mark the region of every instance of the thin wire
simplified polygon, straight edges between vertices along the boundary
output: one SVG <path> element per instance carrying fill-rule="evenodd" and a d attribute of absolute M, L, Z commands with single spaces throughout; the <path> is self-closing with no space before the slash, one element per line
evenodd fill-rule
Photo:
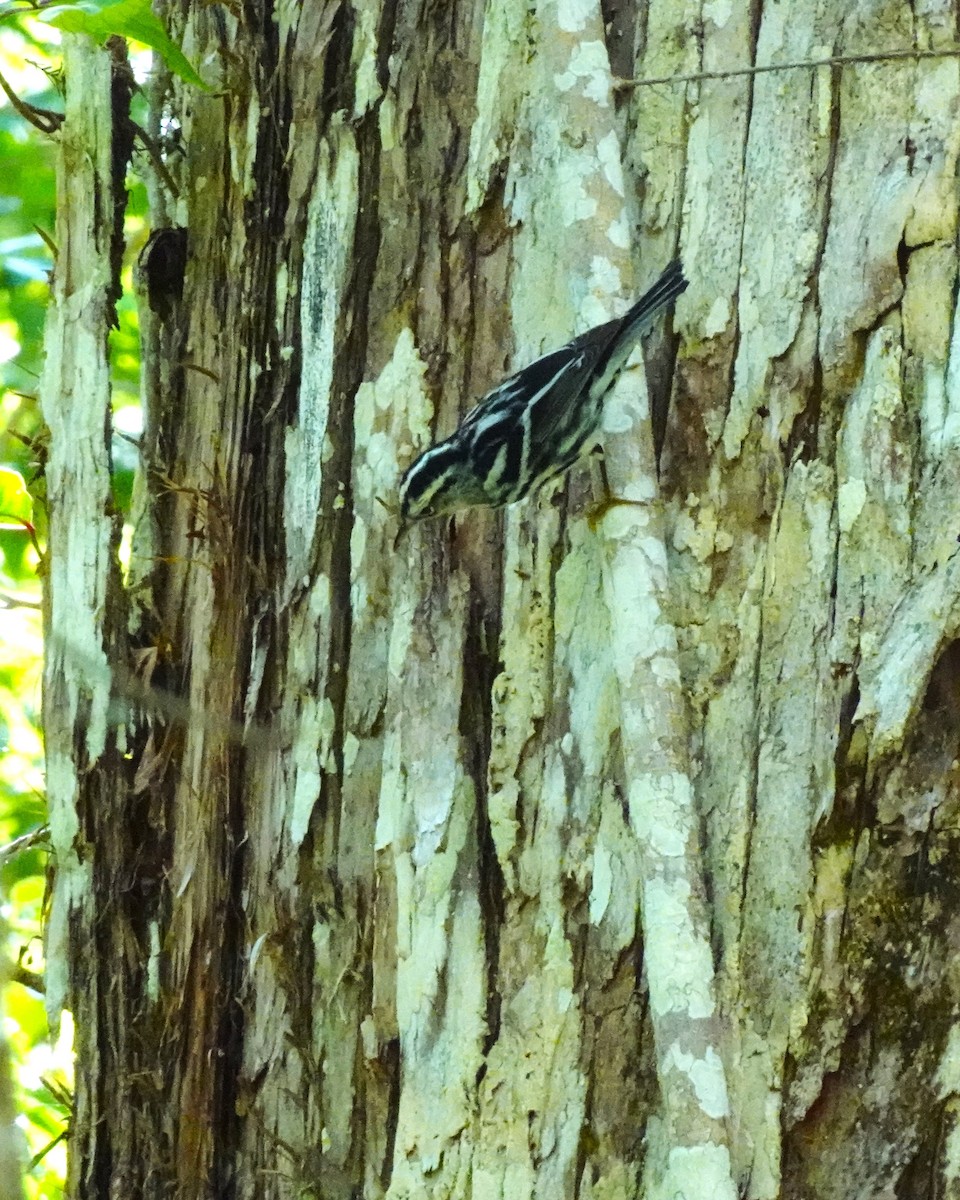
<path fill-rule="evenodd" d="M 894 50 L 863 54 L 838 55 L 822 59 L 773 64 L 726 70 L 618 81 L 617 87 L 625 89 L 668 84 L 679 84 L 751 76 L 773 72 L 891 61 L 960 57 L 960 46 L 955 48 L 930 50 L 912 49 Z"/>

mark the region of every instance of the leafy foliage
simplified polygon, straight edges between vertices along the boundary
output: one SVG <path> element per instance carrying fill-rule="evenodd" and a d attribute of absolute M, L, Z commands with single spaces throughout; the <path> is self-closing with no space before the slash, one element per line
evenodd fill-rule
<path fill-rule="evenodd" d="M 85 34 L 102 43 L 111 36 L 118 35 L 137 41 L 156 51 L 171 70 L 188 83 L 203 90 L 209 90 L 193 66 L 167 34 L 160 20 L 152 10 L 149 0 L 118 0 L 109 4 L 103 0 L 75 0 L 75 2 L 62 4 L 43 9 L 39 18 L 65 31 Z"/>

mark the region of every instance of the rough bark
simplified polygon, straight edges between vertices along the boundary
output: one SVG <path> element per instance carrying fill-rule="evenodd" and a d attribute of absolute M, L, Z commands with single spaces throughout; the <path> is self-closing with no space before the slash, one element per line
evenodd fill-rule
<path fill-rule="evenodd" d="M 184 5 L 167 16 L 215 92 L 155 86 L 155 133 L 178 126 L 183 152 L 166 156 L 180 198 L 153 191 L 156 222 L 188 231 L 183 293 L 143 316 L 145 432 L 133 562 L 121 573 L 109 490 L 107 329 L 116 281 L 115 220 L 124 127 L 117 94 L 118 57 L 68 38 L 61 209 L 43 404 L 51 430 L 47 757 L 57 879 L 48 933 L 50 1007 L 71 1006 L 79 1035 L 70 1195 L 213 1197 L 751 1197 L 757 1200 L 954 1195 L 960 1174 L 957 940 L 960 562 L 960 399 L 956 363 L 958 72 L 956 59 L 847 65 L 652 87 L 642 79 L 954 42 L 957 7 L 804 0 L 795 4 L 473 0 L 450 4 L 317 1 L 303 4 Z M 630 370 L 608 409 L 605 459 L 534 502 L 419 528 L 393 553 L 398 471 L 507 369 L 619 310 L 680 249 L 692 287 L 646 348 L 647 374 Z M 650 420 L 672 396 L 659 473 Z"/>

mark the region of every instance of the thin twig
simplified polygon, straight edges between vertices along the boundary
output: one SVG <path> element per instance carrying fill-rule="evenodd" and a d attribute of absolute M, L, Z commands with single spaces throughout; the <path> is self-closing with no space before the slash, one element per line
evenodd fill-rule
<path fill-rule="evenodd" d="M 50 235 L 38 224 L 34 223 L 33 228 L 41 239 L 51 252 L 55 262 L 59 254 L 59 249 L 56 243 Z"/>
<path fill-rule="evenodd" d="M 0 9 L 0 22 L 28 15 L 37 10 L 37 6 L 27 0 L 26 3 L 20 6 L 12 4 Z"/>
<path fill-rule="evenodd" d="M 178 199 L 180 194 L 177 185 L 163 162 L 159 148 L 153 139 L 141 126 L 131 119 L 129 123 L 134 130 L 148 154 L 158 174 L 166 185 L 174 199 Z"/>
<path fill-rule="evenodd" d="M 23 118 L 48 135 L 54 134 L 60 127 L 64 119 L 64 115 L 51 110 L 38 107 L 20 99 L 4 77 L 0 73 L 0 87 L 6 95 L 12 106 Z"/>
<path fill-rule="evenodd" d="M 6 592 L 0 592 L 0 609 L 5 611 L 20 608 L 35 610 L 39 611 L 42 610 L 42 603 L 23 599 Z"/>
<path fill-rule="evenodd" d="M 940 58 L 960 57 L 960 46 L 955 48 L 928 50 L 914 49 L 892 50 L 873 53 L 838 55 L 816 60 L 807 60 L 687 74 L 618 81 L 616 86 L 620 89 L 626 89 L 657 85 L 678 84 L 752 76 L 765 73 L 869 63 Z"/>
<path fill-rule="evenodd" d="M 9 982 L 16 982 L 42 995 L 45 990 L 44 978 L 42 974 L 17 964 L 10 967 L 8 977 Z"/>
<path fill-rule="evenodd" d="M 16 855 L 34 847 L 49 841 L 49 826 L 44 824 L 31 832 L 16 838 L 4 846 L 0 847 L 0 866 L 4 864 Z"/>

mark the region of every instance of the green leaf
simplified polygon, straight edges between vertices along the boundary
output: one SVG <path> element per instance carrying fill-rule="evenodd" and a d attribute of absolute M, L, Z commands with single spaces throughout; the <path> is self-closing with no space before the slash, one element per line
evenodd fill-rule
<path fill-rule="evenodd" d="M 179 48 L 168 36 L 161 21 L 152 10 L 150 0 L 120 0 L 110 3 L 100 0 L 76 0 L 75 3 L 62 4 L 43 9 L 38 15 L 40 19 L 68 32 L 84 33 L 100 43 L 116 34 L 139 42 L 154 50 L 161 56 L 168 67 L 185 81 L 205 91 L 211 90 Z"/>
<path fill-rule="evenodd" d="M 8 467 L 0 467 L 0 529 L 17 529 L 21 530 L 32 526 L 32 502 L 24 480 L 18 471 Z"/>

